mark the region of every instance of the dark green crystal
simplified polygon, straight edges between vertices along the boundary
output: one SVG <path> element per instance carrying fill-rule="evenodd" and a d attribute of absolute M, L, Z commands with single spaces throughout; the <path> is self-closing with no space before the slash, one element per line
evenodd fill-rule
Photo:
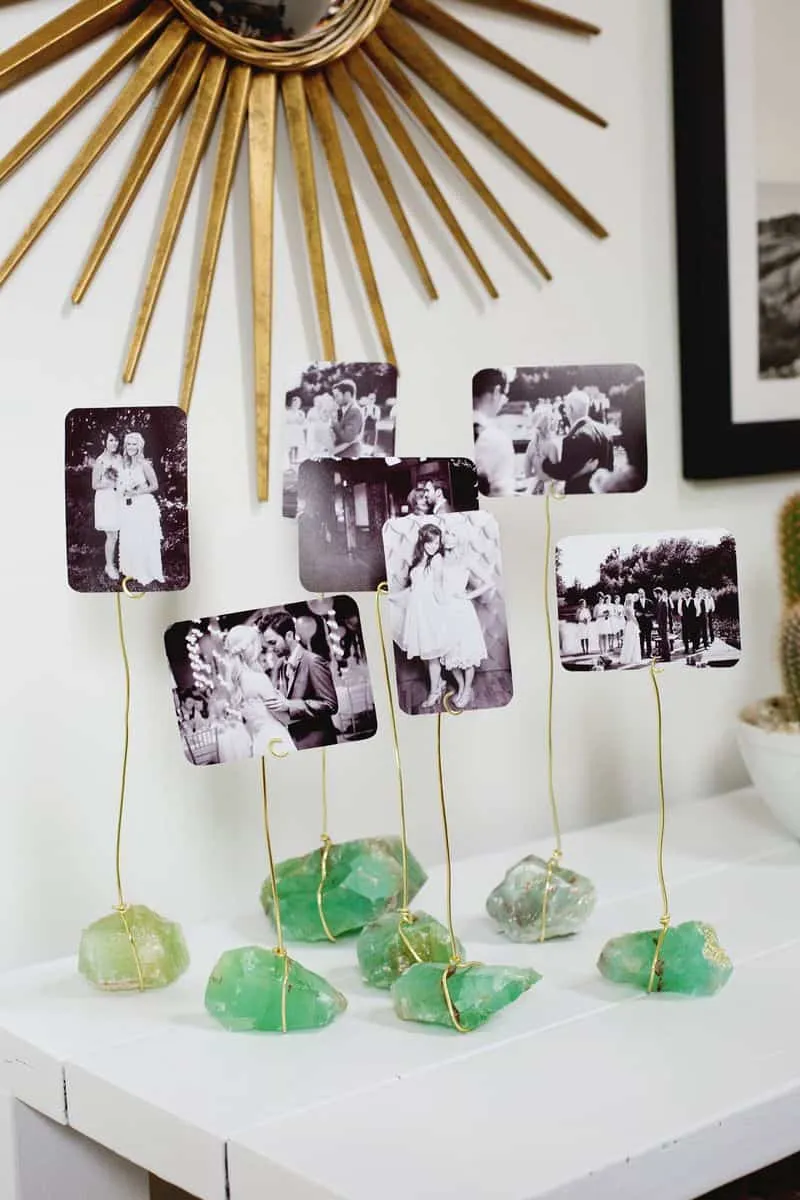
<path fill-rule="evenodd" d="M 478 964 L 457 966 L 448 977 L 448 988 L 456 1019 L 464 1030 L 471 1031 L 483 1024 L 496 1012 L 514 1002 L 542 978 L 534 969 Z M 401 1019 L 455 1028 L 446 1000 L 443 985 L 444 968 L 438 963 L 422 963 L 411 966 L 394 984 L 391 993 L 396 1013 Z"/>
<path fill-rule="evenodd" d="M 346 998 L 323 978 L 288 957 L 259 946 L 246 946 L 224 952 L 209 977 L 205 995 L 205 1010 L 230 1031 L 288 1032 L 325 1027 L 347 1008 Z M 285 1031 L 283 1024 L 285 1006 Z"/>
<path fill-rule="evenodd" d="M 730 959 L 722 948 L 712 927 L 696 920 L 667 928 L 653 980 L 653 991 L 674 992 L 697 996 L 712 995 L 721 989 L 729 979 L 733 969 Z M 622 935 L 607 941 L 597 963 L 600 973 L 613 982 L 631 984 L 643 990 L 648 990 L 660 930 L 647 930 Z"/>
<path fill-rule="evenodd" d="M 334 937 L 359 931 L 386 911 L 394 911 L 402 903 L 402 850 L 400 837 L 376 837 L 331 844 L 327 853 L 325 881 L 322 892 L 322 908 L 326 924 Z M 323 849 L 317 849 L 308 854 L 276 864 L 276 879 L 284 934 L 288 940 L 306 942 L 329 940 L 320 916 L 318 894 L 321 878 Z M 409 900 L 413 899 L 426 881 L 427 875 L 413 855 L 408 852 Z M 272 917 L 273 899 L 269 877 L 261 890 L 261 903 L 267 915 Z"/>
<path fill-rule="evenodd" d="M 452 948 L 447 928 L 429 914 L 422 912 L 412 912 L 410 922 L 405 914 L 394 912 L 384 914 L 364 928 L 358 938 L 356 949 L 363 980 L 371 986 L 388 989 L 399 976 L 419 961 L 446 964 L 451 960 Z M 463 954 L 463 947 L 457 942 L 459 954 Z"/>

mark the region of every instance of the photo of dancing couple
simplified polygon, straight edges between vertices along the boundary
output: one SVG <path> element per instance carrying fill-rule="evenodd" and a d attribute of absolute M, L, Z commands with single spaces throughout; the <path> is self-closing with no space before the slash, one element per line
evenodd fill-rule
<path fill-rule="evenodd" d="M 644 374 L 635 364 L 589 366 L 494 368 L 478 371 L 473 380 L 473 438 L 481 493 L 488 496 L 508 496 L 556 494 L 593 494 L 640 491 L 647 483 L 647 455 Z"/>
<path fill-rule="evenodd" d="M 371 738 L 378 729 L 358 607 L 350 596 L 337 596 L 173 624 L 165 633 L 165 648 L 175 684 L 173 695 L 185 755 L 193 765 L 209 765 L 265 756 L 273 748 L 279 755 Z"/>
<path fill-rule="evenodd" d="M 470 459 L 369 459 L 336 462 L 329 460 L 304 462 L 300 467 L 298 490 L 298 545 L 300 581 L 310 591 L 373 591 L 387 578 L 382 531 L 387 519 L 412 514 L 423 517 L 439 517 L 451 511 L 477 510 L 479 501 L 475 465 Z"/>
<path fill-rule="evenodd" d="M 189 556 L 186 415 L 178 407 L 98 408 L 72 410 L 67 416 L 65 430 L 65 482 L 68 585 L 79 593 L 119 591 L 124 583 L 131 591 L 182 590 L 189 584 Z"/>
<path fill-rule="evenodd" d="M 401 710 L 412 715 L 457 710 L 496 708 L 509 704 L 513 690 L 503 584 L 499 527 L 493 515 L 477 511 L 432 517 L 428 515 L 412 515 L 387 521 L 383 534 L 389 592 L 389 610 L 395 653 L 398 697 Z"/>
<path fill-rule="evenodd" d="M 305 460 L 330 459 L 354 460 L 391 457 L 395 454 L 397 369 L 389 363 L 324 363 L 311 366 L 303 373 L 299 384 L 286 393 L 284 416 L 283 515 L 292 518 L 297 515 L 298 470 Z"/>
<path fill-rule="evenodd" d="M 741 654 L 737 556 L 734 537 L 721 529 L 692 531 L 669 531 L 658 534 L 577 536 L 563 539 L 556 548 L 556 585 L 558 601 L 560 658 L 566 670 L 646 669 L 654 663 L 702 668 L 735 666 Z"/>

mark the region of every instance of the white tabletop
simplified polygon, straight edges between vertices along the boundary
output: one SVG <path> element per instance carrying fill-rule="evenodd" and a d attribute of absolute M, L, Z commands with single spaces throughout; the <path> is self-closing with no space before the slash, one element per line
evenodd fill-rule
<path fill-rule="evenodd" d="M 594 964 L 607 936 L 658 924 L 659 904 L 654 875 L 655 819 L 651 815 L 582 831 L 566 838 L 564 862 L 595 879 L 601 902 L 584 932 L 572 939 L 534 946 L 516 946 L 496 934 L 482 907 L 489 890 L 530 846 L 460 862 L 456 871 L 456 925 L 471 959 L 537 966 L 544 979 L 524 997 L 470 1036 L 396 1021 L 387 994 L 366 988 L 358 978 L 353 941 L 292 949 L 299 961 L 324 974 L 350 998 L 348 1012 L 327 1030 L 288 1036 L 226 1033 L 203 1010 L 204 983 L 221 950 L 250 942 L 270 943 L 270 926 L 257 910 L 241 921 L 186 930 L 193 966 L 172 989 L 143 995 L 98 995 L 78 976 L 72 958 L 0 976 L 0 1084 L 30 1105 L 204 1200 L 261 1200 L 268 1194 L 283 1200 L 427 1200 L 533 1200 L 541 1197 L 670 1200 L 688 1198 L 800 1147 L 800 1041 L 796 1028 L 800 993 L 800 847 L 777 827 L 751 792 L 673 808 L 669 819 L 667 864 L 674 921 L 697 918 L 714 924 L 737 969 L 726 989 L 711 1000 L 645 995 L 603 981 Z M 436 870 L 414 906 L 442 914 L 442 871 Z"/>

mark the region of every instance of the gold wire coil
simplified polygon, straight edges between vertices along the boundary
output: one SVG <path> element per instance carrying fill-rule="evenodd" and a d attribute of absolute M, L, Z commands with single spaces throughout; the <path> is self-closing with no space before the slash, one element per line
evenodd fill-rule
<path fill-rule="evenodd" d="M 659 821 L 657 845 L 657 873 L 662 902 L 661 928 L 657 941 L 647 987 L 648 994 L 652 992 L 663 968 L 661 953 L 666 934 L 671 922 L 669 903 L 664 867 L 664 849 L 666 814 L 663 743 L 663 710 L 661 692 L 658 677 L 663 671 L 654 658 L 651 662 L 650 675 L 656 702 L 657 728 L 657 748 L 659 803 Z"/>
<path fill-rule="evenodd" d="M 285 42 L 265 43 L 234 34 L 200 11 L 191 0 L 170 0 L 174 8 L 188 25 L 206 42 L 221 50 L 231 58 L 254 67 L 276 72 L 300 72 L 321 67 L 353 50 L 374 31 L 389 7 L 391 0 L 347 0 L 341 10 L 306 34 Z"/>

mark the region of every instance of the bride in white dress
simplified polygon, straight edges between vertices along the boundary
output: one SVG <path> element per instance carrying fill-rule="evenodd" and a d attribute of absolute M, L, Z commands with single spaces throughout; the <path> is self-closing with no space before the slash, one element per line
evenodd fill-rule
<path fill-rule="evenodd" d="M 119 451 L 119 438 L 112 432 L 107 433 L 103 450 L 95 461 L 92 471 L 92 487 L 94 491 L 94 522 L 96 530 L 105 534 L 105 573 L 111 580 L 119 580 L 119 575 L 115 561 L 120 525 L 120 497 L 118 491 L 118 483 L 122 465 L 122 457 Z"/>
<path fill-rule="evenodd" d="M 635 595 L 630 593 L 626 595 L 623 612 L 625 622 L 619 663 L 621 667 L 631 667 L 641 665 L 642 657 L 638 623 L 634 609 Z"/>
<path fill-rule="evenodd" d="M 236 697 L 235 706 L 241 713 L 245 727 L 250 737 L 250 756 L 258 758 L 267 755 L 271 742 L 280 741 L 283 752 L 295 752 L 296 748 L 286 727 L 269 708 L 267 701 L 279 698 L 279 692 L 260 664 L 259 658 L 262 649 L 261 634 L 255 625 L 234 626 L 224 637 L 224 649 L 229 657 L 229 679 Z"/>
<path fill-rule="evenodd" d="M 123 578 L 133 580 L 142 585 L 164 581 L 161 551 L 162 534 L 159 506 L 154 494 L 159 488 L 158 480 L 151 462 L 145 456 L 145 443 L 141 433 L 135 432 L 124 435 L 122 465 L 117 488 L 120 500 L 119 565 Z"/>

